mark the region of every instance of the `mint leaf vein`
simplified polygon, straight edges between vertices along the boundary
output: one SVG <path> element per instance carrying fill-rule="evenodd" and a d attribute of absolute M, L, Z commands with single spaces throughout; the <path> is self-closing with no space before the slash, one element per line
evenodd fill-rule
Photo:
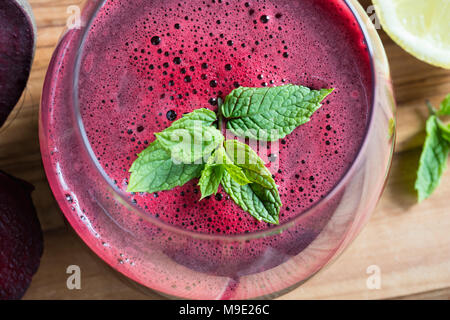
<path fill-rule="evenodd" d="M 168 190 L 182 185 L 195 178 L 199 178 L 198 184 L 202 195 L 200 200 L 217 193 L 220 185 L 241 208 L 260 221 L 278 224 L 280 209 L 282 205 L 277 186 L 270 172 L 261 158 L 247 145 L 236 140 L 224 141 L 223 133 L 214 126 L 217 116 L 215 112 L 202 108 L 185 115 L 163 131 L 155 134 L 157 139 L 146 149 L 140 153 L 130 169 L 130 179 L 127 192 L 154 192 Z M 219 106 L 219 112 L 228 120 L 226 126 L 238 136 L 265 141 L 274 141 L 283 138 L 299 126 L 309 121 L 311 117 L 321 106 L 322 100 L 331 93 L 333 89 L 312 90 L 306 87 L 294 85 L 287 85 L 273 88 L 255 88 L 241 87 L 232 91 L 226 98 L 224 104 Z M 428 146 L 432 152 L 436 152 L 433 139 Z M 424 172 L 430 172 L 430 168 L 425 167 Z M 427 177 L 423 173 L 422 180 L 426 181 Z M 220 116 L 220 130 L 223 116 Z"/>

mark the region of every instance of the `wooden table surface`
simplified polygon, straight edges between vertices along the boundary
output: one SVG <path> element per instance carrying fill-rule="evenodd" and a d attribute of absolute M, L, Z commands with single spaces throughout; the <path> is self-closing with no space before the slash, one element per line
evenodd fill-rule
<path fill-rule="evenodd" d="M 442 184 L 432 197 L 421 204 L 417 204 L 413 186 L 423 139 L 427 111 L 424 101 L 429 98 L 436 106 L 450 91 L 450 72 L 421 62 L 406 53 L 389 39 L 384 32 L 379 31 L 389 58 L 398 106 L 398 138 L 392 169 L 385 192 L 368 225 L 338 260 L 304 285 L 280 299 L 367 299 L 450 298 L 450 169 L 444 175 Z M 43 81 L 50 58 L 68 16 L 66 10 L 69 5 L 80 4 L 81 0 L 30 0 L 38 24 L 38 45 L 30 80 L 23 98 L 11 117 L 16 119 L 0 131 L 0 169 L 30 182 L 36 187 L 33 197 L 44 232 L 45 250 L 40 267 L 26 295 L 25 299 L 161 299 L 157 294 L 143 290 L 111 269 L 89 250 L 67 225 L 49 188 L 41 162 L 38 137 L 38 110 Z M 82 289 L 70 291 L 66 286 L 66 268 L 70 265 L 80 265 L 82 272 Z M 367 290 L 367 267 L 377 265 L 381 272 L 381 288 L 377 290 Z M 365 8 L 370 2 L 362 1 Z"/>

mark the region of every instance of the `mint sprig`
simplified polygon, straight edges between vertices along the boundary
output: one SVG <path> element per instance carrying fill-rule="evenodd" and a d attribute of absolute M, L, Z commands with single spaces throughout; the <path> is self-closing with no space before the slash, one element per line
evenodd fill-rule
<path fill-rule="evenodd" d="M 447 167 L 447 161 L 450 150 L 450 126 L 444 124 L 438 117 L 444 115 L 450 115 L 450 95 L 448 95 L 441 105 L 439 110 L 435 109 L 429 104 L 430 116 L 426 124 L 426 137 L 419 164 L 415 186 L 418 196 L 418 201 L 421 202 L 430 196 L 439 185 L 443 173 Z"/>
<path fill-rule="evenodd" d="M 275 87 L 253 88 L 241 87 L 234 90 L 227 96 L 221 108 L 221 111 L 225 118 L 230 119 L 227 123 L 227 128 L 239 136 L 244 136 L 256 140 L 271 141 L 275 141 L 283 138 L 292 132 L 295 128 L 308 122 L 313 114 L 321 107 L 321 103 L 334 89 L 312 90 L 306 87 L 288 84 L 283 86 Z"/>
<path fill-rule="evenodd" d="M 127 192 L 154 192 L 168 190 L 182 185 L 195 178 L 200 178 L 198 183 L 202 195 L 200 200 L 217 193 L 220 185 L 241 208 L 260 221 L 278 224 L 280 209 L 282 205 L 277 186 L 270 172 L 261 158 L 247 145 L 236 140 L 225 140 L 221 131 L 214 126 L 218 116 L 213 111 L 206 109 L 199 109 L 185 115 L 163 131 L 155 134 L 156 140 L 139 155 L 129 170 L 131 174 Z M 286 85 L 272 88 L 238 88 L 226 97 L 224 105 L 219 106 L 219 111 L 227 120 L 226 126 L 238 136 L 267 141 L 275 141 L 288 135 L 297 127 L 309 121 L 314 112 L 321 107 L 322 100 L 334 90 L 332 89 L 312 90 L 303 86 Z"/>

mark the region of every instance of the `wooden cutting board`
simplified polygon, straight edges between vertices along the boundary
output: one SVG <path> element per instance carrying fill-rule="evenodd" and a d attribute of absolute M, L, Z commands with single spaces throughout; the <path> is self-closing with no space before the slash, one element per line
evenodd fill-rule
<path fill-rule="evenodd" d="M 427 113 L 424 101 L 429 98 L 436 106 L 450 91 L 450 71 L 432 67 L 413 58 L 390 40 L 383 31 L 379 31 L 389 58 L 398 106 L 398 139 L 392 169 L 385 192 L 367 227 L 337 261 L 301 287 L 280 298 L 283 299 L 331 299 L 450 298 L 450 170 L 446 172 L 441 186 L 431 198 L 421 204 L 417 204 L 413 188 L 415 173 L 424 137 L 423 131 Z M 30 80 L 22 100 L 16 108 L 9 125 L 0 131 L 0 168 L 9 173 L 33 183 L 36 187 L 33 197 L 45 235 L 45 251 L 39 271 L 34 278 L 25 298 L 31 299 L 162 299 L 158 295 L 135 285 L 111 269 L 89 250 L 66 224 L 48 186 L 41 162 L 38 138 L 38 110 L 43 81 L 50 58 L 68 16 L 67 6 L 79 4 L 81 0 L 30 0 L 38 24 L 38 45 Z M 66 268 L 70 265 L 80 265 L 82 272 L 82 290 L 69 291 L 66 286 Z M 377 265 L 381 273 L 381 289 L 367 289 L 367 267 Z M 365 7 L 371 4 L 367 1 L 361 1 Z"/>

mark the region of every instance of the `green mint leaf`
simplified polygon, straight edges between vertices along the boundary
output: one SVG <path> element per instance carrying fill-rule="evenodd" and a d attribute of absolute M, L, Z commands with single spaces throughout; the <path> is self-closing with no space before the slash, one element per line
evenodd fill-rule
<path fill-rule="evenodd" d="M 251 148 L 251 147 L 236 140 L 227 140 L 224 144 L 225 150 L 228 158 L 232 160 L 235 165 L 241 168 L 246 178 L 250 183 L 242 185 L 238 183 L 236 178 L 231 176 L 228 170 L 223 174 L 222 184 L 223 188 L 238 205 L 244 210 L 248 212 L 258 220 L 276 224 L 279 222 L 279 214 L 281 206 L 281 202 L 275 181 L 274 181 L 270 172 L 265 166 L 263 161 L 259 157 Z"/>
<path fill-rule="evenodd" d="M 221 164 L 234 180 L 241 185 L 247 184 L 251 182 L 246 176 L 243 170 L 237 165 L 234 162 L 228 155 L 223 146 L 222 146 L 216 150 L 213 160 L 215 164 Z"/>
<path fill-rule="evenodd" d="M 228 172 L 225 172 L 221 183 L 225 191 L 243 210 L 249 213 L 258 220 L 270 223 L 277 224 L 279 223 L 279 214 L 281 206 L 281 201 L 275 184 L 271 189 L 264 188 L 257 183 L 253 183 L 245 185 L 240 185 L 232 179 Z"/>
<path fill-rule="evenodd" d="M 266 167 L 263 161 L 251 147 L 246 144 L 240 142 L 236 140 L 227 140 L 224 144 L 225 149 L 227 154 L 234 164 L 242 168 L 243 172 L 248 179 L 252 182 L 257 183 L 266 188 L 272 188 L 275 183 L 270 172 Z"/>
<path fill-rule="evenodd" d="M 438 111 L 438 115 L 441 116 L 449 116 L 450 114 L 450 93 L 443 101 L 440 106 L 440 110 Z"/>
<path fill-rule="evenodd" d="M 223 165 L 226 171 L 231 177 L 234 181 L 240 185 L 245 185 L 250 183 L 253 181 L 250 181 L 241 168 L 233 164 L 225 164 Z"/>
<path fill-rule="evenodd" d="M 228 119 L 227 124 L 227 128 L 237 135 L 248 137 L 252 139 L 268 141 L 275 141 L 284 137 L 289 134 L 297 127 L 309 121 L 314 112 L 320 108 L 322 100 L 331 93 L 333 89 L 312 90 L 306 87 L 288 84 L 283 86 L 275 87 L 253 88 L 241 87 L 234 90 L 227 96 L 224 103 L 221 108 L 222 114 Z"/>
<path fill-rule="evenodd" d="M 207 164 L 202 172 L 201 177 L 198 184 L 200 188 L 202 196 L 200 200 L 201 200 L 213 194 L 216 194 L 219 186 L 224 174 L 225 170 L 224 165 L 211 165 Z"/>
<path fill-rule="evenodd" d="M 186 164 L 175 164 L 172 160 L 170 153 L 163 148 L 157 139 L 146 149 L 139 154 L 130 169 L 131 175 L 127 190 L 129 192 L 146 192 L 150 193 L 172 189 L 177 186 L 181 186 L 194 178 L 199 177 L 204 165 Z"/>
<path fill-rule="evenodd" d="M 418 193 L 418 200 L 420 202 L 429 197 L 439 184 L 441 179 L 442 174 L 446 168 L 450 147 L 449 142 L 444 139 L 441 134 L 436 116 L 432 115 L 427 121 L 426 130 L 427 134 L 420 160 L 415 187 Z"/>
<path fill-rule="evenodd" d="M 195 121 L 185 127 L 170 127 L 159 133 L 154 133 L 163 148 L 170 152 L 176 163 L 183 163 L 188 164 L 201 163 L 205 163 L 205 158 L 208 159 L 212 152 L 223 142 L 224 138 L 221 132 L 215 128 L 211 126 L 208 127 L 202 126 L 200 122 Z"/>
<path fill-rule="evenodd" d="M 211 156 L 208 160 L 207 164 L 202 172 L 199 184 L 202 196 L 200 200 L 204 199 L 206 197 L 217 193 L 219 185 L 222 179 L 223 175 L 225 171 L 229 174 L 234 181 L 240 185 L 244 185 L 249 183 L 252 181 L 249 181 L 243 172 L 241 168 L 232 163 L 231 159 L 226 154 L 224 149 L 221 145 Z"/>

